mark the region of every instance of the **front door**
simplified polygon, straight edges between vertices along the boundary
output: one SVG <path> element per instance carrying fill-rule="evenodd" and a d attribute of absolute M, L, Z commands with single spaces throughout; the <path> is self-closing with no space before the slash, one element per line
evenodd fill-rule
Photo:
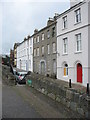
<path fill-rule="evenodd" d="M 41 62 L 41 74 L 45 74 L 45 63 L 43 62 Z"/>
<path fill-rule="evenodd" d="M 82 82 L 82 66 L 79 62 L 77 65 L 77 82 L 83 83 Z"/>

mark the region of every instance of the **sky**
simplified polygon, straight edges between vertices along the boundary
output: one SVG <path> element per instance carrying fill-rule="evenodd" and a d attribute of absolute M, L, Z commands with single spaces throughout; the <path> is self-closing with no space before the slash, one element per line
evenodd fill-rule
<path fill-rule="evenodd" d="M 59 13 L 59 14 L 63 12 L 69 8 L 70 4 L 69 0 L 32 0 L 0 0 L 0 18 L 3 18 L 1 19 L 0 20 L 0 53 L 0 55 L 2 51 L 2 54 L 8 54 L 10 53 L 10 49 L 12 49 L 14 45 L 14 43 L 18 42 L 22 42 L 27 35 L 32 35 L 34 33 L 34 29 L 38 29 L 39 30 L 46 26 L 48 18 L 51 17 L 51 18 L 56 14 L 54 13 Z"/>

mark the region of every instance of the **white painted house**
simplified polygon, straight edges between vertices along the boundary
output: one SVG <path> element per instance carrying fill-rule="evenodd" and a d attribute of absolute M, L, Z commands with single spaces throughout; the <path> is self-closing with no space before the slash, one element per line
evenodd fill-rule
<path fill-rule="evenodd" d="M 58 16 L 57 21 L 57 78 L 63 80 L 67 81 L 70 79 L 71 79 L 73 83 L 77 83 L 81 84 L 85 86 L 88 84 L 86 83 L 90 83 L 90 52 L 89 54 L 90 48 L 90 1 L 88 0 L 87 2 L 83 1 L 84 2 L 79 2 L 78 0 L 79 3 L 75 5 L 75 2 L 70 4 L 70 9 L 69 9 Z"/>
<path fill-rule="evenodd" d="M 20 44 L 17 48 L 17 68 L 28 71 L 33 71 L 33 55 L 32 57 L 33 51 L 33 41 L 32 37 L 28 36 L 28 37 L 24 39 L 24 41 L 20 43 Z"/>

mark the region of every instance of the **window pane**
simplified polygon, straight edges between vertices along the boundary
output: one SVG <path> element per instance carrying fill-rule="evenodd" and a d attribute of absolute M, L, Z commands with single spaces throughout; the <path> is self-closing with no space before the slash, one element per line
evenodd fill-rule
<path fill-rule="evenodd" d="M 37 42 L 39 42 L 39 35 L 37 38 Z"/>
<path fill-rule="evenodd" d="M 42 35 L 42 40 L 44 40 L 44 32 Z"/>
<path fill-rule="evenodd" d="M 76 12 L 75 10 L 76 18 L 76 22 L 80 22 L 81 20 L 81 13 L 79 8 Z"/>
<path fill-rule="evenodd" d="M 55 35 L 55 27 L 53 27 L 52 30 L 52 37 L 56 36 Z"/>
<path fill-rule="evenodd" d="M 67 16 L 63 17 L 63 28 L 66 28 L 67 26 Z"/>
<path fill-rule="evenodd" d="M 57 44 L 53 43 L 53 53 L 57 52 L 56 51 L 56 47 L 54 46 Z"/>
<path fill-rule="evenodd" d="M 80 51 L 81 49 L 81 34 L 82 33 L 76 35 L 76 46 L 77 44 L 76 48 L 77 46 L 77 51 Z"/>
<path fill-rule="evenodd" d="M 50 54 L 50 45 L 48 45 L 48 54 Z"/>
<path fill-rule="evenodd" d="M 50 31 L 48 29 L 47 34 L 47 38 L 50 38 Z"/>

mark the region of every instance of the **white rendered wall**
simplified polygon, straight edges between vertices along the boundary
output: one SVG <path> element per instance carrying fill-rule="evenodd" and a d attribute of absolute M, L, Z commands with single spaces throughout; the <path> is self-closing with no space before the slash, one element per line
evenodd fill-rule
<path fill-rule="evenodd" d="M 33 38 L 32 36 L 29 40 L 29 71 L 32 71 L 33 73 Z M 32 50 L 32 52 L 30 52 L 30 47 Z"/>
<path fill-rule="evenodd" d="M 24 42 L 20 44 L 17 48 L 17 68 L 21 69 L 25 70 L 26 70 L 26 66 L 27 56 L 27 41 L 24 41 Z M 20 67 L 20 59 L 21 61 L 21 68 Z"/>
<path fill-rule="evenodd" d="M 57 54 L 57 78 L 62 80 L 69 81 L 67 80 L 72 79 L 72 82 L 77 83 L 76 67 L 76 63 L 79 62 L 82 64 L 83 70 L 83 72 L 82 83 L 85 87 L 88 81 L 88 27 L 85 25 L 88 25 L 88 4 L 86 3 L 84 4 L 80 7 L 80 6 L 73 10 L 61 16 L 57 20 L 57 52 L 60 54 Z M 75 35 L 79 33 L 81 33 L 82 47 L 82 52 L 80 53 L 76 53 L 76 39 Z M 81 23 L 77 24 L 75 24 L 75 15 L 74 11 L 79 8 L 81 8 Z M 68 38 L 68 53 L 67 55 L 63 55 L 63 38 L 67 38 L 66 37 Z M 64 61 L 68 64 L 69 69 L 69 73 L 68 77 L 65 77 L 64 74 L 62 65 Z M 63 31 L 62 22 L 63 24 L 62 20 L 62 17 L 66 16 L 67 14 L 67 19 L 68 25 L 67 29 L 64 29 Z"/>

